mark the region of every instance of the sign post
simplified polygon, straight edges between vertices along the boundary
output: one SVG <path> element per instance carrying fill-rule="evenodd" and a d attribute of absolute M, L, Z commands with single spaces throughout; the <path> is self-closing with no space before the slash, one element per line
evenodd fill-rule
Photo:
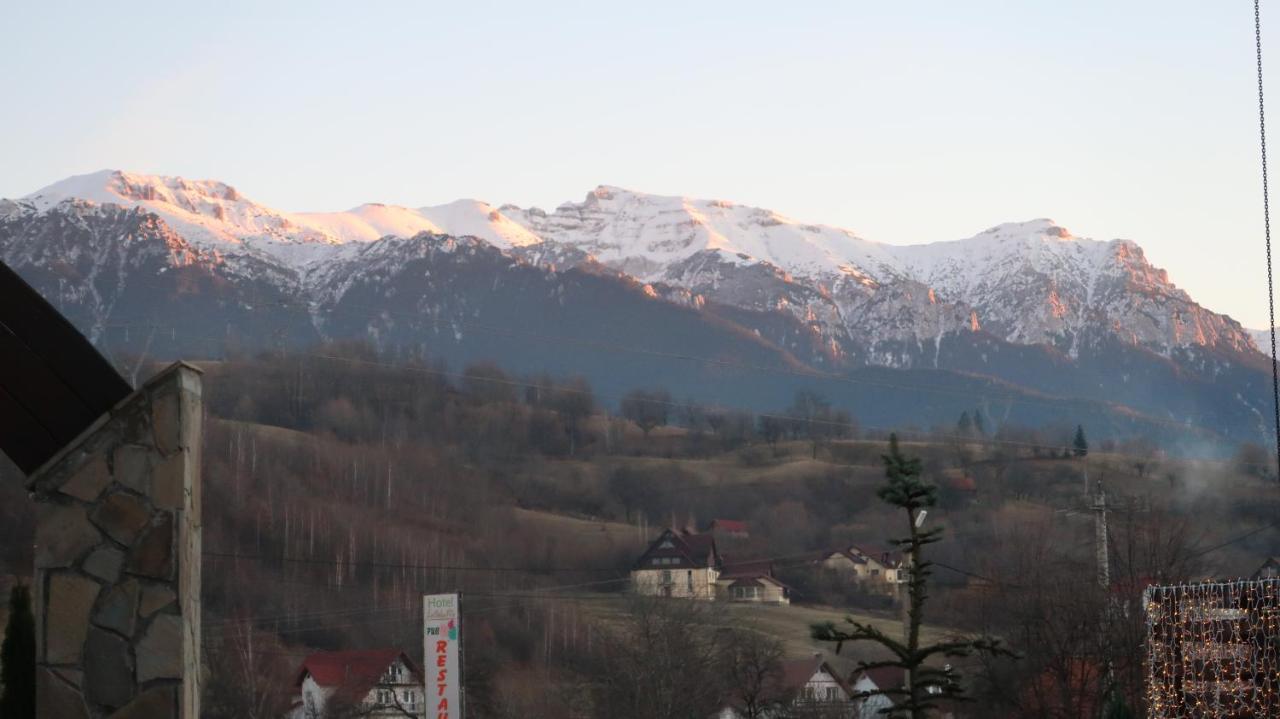
<path fill-rule="evenodd" d="M 461 629 L 460 595 L 455 594 L 424 595 L 424 658 L 426 680 L 427 716 L 433 719 L 462 719 L 461 693 L 462 679 L 460 667 Z"/>

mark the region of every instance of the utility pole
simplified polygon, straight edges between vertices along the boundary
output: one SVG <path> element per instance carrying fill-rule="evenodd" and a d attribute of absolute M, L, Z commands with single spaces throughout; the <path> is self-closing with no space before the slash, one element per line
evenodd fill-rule
<path fill-rule="evenodd" d="M 1110 586 L 1107 517 L 1107 512 L 1105 491 L 1100 480 L 1095 486 L 1092 509 L 1095 515 L 1095 540 L 1097 571 L 1097 579 L 1100 586 L 1105 590 Z"/>

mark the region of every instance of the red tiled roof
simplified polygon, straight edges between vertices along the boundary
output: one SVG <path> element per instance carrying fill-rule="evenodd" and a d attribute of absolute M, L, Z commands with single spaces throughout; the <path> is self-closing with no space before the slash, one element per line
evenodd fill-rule
<path fill-rule="evenodd" d="M 710 526 L 713 530 L 718 529 L 723 530 L 727 532 L 744 533 L 748 532 L 748 526 L 746 522 L 741 520 L 721 519 L 715 519 L 711 521 Z"/>
<path fill-rule="evenodd" d="M 423 675 L 416 665 L 401 650 L 392 648 L 370 650 L 326 651 L 313 653 L 304 660 L 296 681 L 299 686 L 308 674 L 321 686 L 327 688 L 341 688 L 355 695 L 362 695 L 375 686 L 380 678 L 397 659 L 401 659 L 419 681 L 423 681 Z"/>

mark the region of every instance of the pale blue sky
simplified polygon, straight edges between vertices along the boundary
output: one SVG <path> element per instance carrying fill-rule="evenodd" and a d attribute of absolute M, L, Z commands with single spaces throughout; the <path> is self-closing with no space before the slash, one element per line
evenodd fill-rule
<path fill-rule="evenodd" d="M 226 180 L 257 201 L 286 210 L 339 210 L 370 200 L 417 206 L 466 197 L 550 208 L 605 183 L 656 193 L 715 197 L 768 207 L 803 220 L 848 226 L 868 238 L 897 243 L 957 239 L 1004 221 L 1050 216 L 1080 236 L 1133 238 L 1195 298 L 1252 326 L 1266 326 L 1254 77 L 1252 6 L 1247 1 L 968 2 L 392 3 L 245 3 L 226 0 L 201 3 L 8 3 L 0 56 L 0 197 L 21 196 L 64 176 L 108 168 Z M 1274 70 L 1275 141 L 1280 143 L 1280 46 L 1264 45 Z M 1263 14 L 1280 39 L 1280 3 Z"/>

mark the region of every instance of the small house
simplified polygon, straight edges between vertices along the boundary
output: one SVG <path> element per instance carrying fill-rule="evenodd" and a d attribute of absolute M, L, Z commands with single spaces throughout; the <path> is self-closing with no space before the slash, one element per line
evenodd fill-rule
<path fill-rule="evenodd" d="M 633 566 L 631 573 L 631 586 L 635 593 L 649 596 L 682 597 L 713 601 L 716 597 L 717 581 L 721 575 L 722 563 L 713 535 L 678 531 L 668 528 L 650 545 Z"/>
<path fill-rule="evenodd" d="M 370 650 L 316 652 L 306 657 L 294 682 L 298 697 L 290 714 L 291 719 L 316 719 L 348 713 L 365 717 L 426 717 L 426 706 L 424 694 L 425 680 L 423 673 L 404 652 L 397 648 Z"/>
<path fill-rule="evenodd" d="M 762 714 L 766 717 L 817 716 L 850 716 L 854 708 L 853 690 L 823 658 L 819 653 L 809 658 L 784 662 L 776 669 L 773 679 L 765 689 L 766 696 L 759 697 L 767 707 Z M 733 699 L 715 715 L 715 719 L 742 719 L 745 715 L 742 697 Z"/>
<path fill-rule="evenodd" d="M 902 564 L 896 553 L 877 548 L 852 545 L 846 548 L 830 550 L 823 554 L 819 560 L 820 565 L 827 569 L 851 576 L 859 580 L 891 586 L 895 586 L 901 579 Z"/>
<path fill-rule="evenodd" d="M 785 605 L 790 603 L 791 588 L 775 577 L 772 562 L 767 560 L 733 561 L 723 559 L 724 563 L 717 582 L 717 589 L 720 596 L 729 601 L 736 602 L 764 603 Z"/>

